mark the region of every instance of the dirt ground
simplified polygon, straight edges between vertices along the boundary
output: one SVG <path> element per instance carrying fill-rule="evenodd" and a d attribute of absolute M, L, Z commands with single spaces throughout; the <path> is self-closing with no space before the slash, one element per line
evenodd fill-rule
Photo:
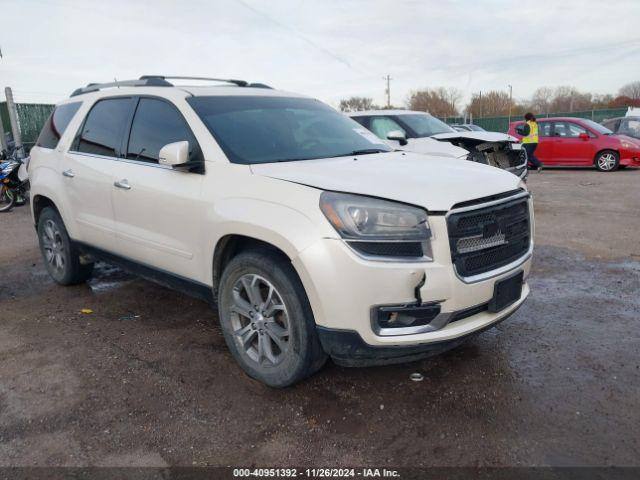
<path fill-rule="evenodd" d="M 329 363 L 319 374 L 298 386 L 274 391 L 246 377 L 231 359 L 213 313 L 205 303 L 102 266 L 90 284 L 67 288 L 55 286 L 44 271 L 27 207 L 0 216 L 0 466 L 51 465 L 80 466 L 252 465 L 265 466 L 365 466 L 640 465 L 640 442 L 640 169 L 604 174 L 589 170 L 548 170 L 530 177 L 529 185 L 535 200 L 537 227 L 531 297 L 515 316 L 456 350 L 422 362 L 382 368 L 346 369 Z M 421 371 L 425 380 L 413 383 L 408 375 Z M 84 307 L 94 310 L 92 314 L 79 313 Z"/>

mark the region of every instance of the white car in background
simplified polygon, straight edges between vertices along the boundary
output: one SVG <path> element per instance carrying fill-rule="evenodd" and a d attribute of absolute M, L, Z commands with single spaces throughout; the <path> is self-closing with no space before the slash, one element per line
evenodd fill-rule
<path fill-rule="evenodd" d="M 391 146 L 397 149 L 419 153 L 453 157 L 483 163 L 509 171 L 522 179 L 527 176 L 527 156 L 518 139 L 510 135 L 496 132 L 476 131 L 458 131 L 440 120 L 425 112 L 405 110 L 369 110 L 371 111 L 349 112 L 349 116 Z"/>

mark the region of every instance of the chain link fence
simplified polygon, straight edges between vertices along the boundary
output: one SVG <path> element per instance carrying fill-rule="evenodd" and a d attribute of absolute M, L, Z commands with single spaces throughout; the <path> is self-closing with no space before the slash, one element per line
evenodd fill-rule
<path fill-rule="evenodd" d="M 27 149 L 35 143 L 43 126 L 53 110 L 55 105 L 47 104 L 32 104 L 18 103 L 16 105 L 18 121 L 23 143 Z M 5 132 L 11 132 L 11 130 L 6 101 L 0 104 L 0 115 Z"/>
<path fill-rule="evenodd" d="M 625 116 L 628 108 L 623 108 L 605 109 L 569 112 L 557 112 L 541 114 L 536 114 L 537 118 L 560 117 L 573 117 L 590 119 L 599 123 L 607 119 L 612 118 Z M 474 118 L 473 123 L 483 128 L 488 131 L 503 132 L 507 132 L 509 128 L 509 116 Z M 449 124 L 460 124 L 464 123 L 464 117 L 446 117 L 440 119 Z M 522 115 L 511 115 L 511 121 L 517 121 L 522 119 Z"/>

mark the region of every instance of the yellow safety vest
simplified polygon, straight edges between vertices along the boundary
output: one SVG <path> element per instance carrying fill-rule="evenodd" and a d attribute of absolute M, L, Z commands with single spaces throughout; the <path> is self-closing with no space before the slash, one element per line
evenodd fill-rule
<path fill-rule="evenodd" d="M 538 136 L 538 126 L 537 122 L 533 121 L 527 121 L 527 125 L 528 124 L 530 128 L 530 132 L 528 136 L 523 137 L 522 142 L 523 143 L 525 144 L 530 143 L 538 143 L 539 139 Z"/>

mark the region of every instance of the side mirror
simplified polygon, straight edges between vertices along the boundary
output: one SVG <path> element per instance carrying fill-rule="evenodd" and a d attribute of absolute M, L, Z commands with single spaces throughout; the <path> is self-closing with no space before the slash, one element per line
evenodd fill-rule
<path fill-rule="evenodd" d="M 390 140 L 397 141 L 399 142 L 401 146 L 406 146 L 408 142 L 406 138 L 406 134 L 403 132 L 399 130 L 394 130 L 396 131 L 390 131 L 387 135 L 387 139 Z"/>
<path fill-rule="evenodd" d="M 580 139 L 585 140 L 583 141 L 589 140 L 590 137 L 589 136 L 587 133 L 580 133 L 579 136 Z"/>
<path fill-rule="evenodd" d="M 187 163 L 189 155 L 189 141 L 181 141 L 168 144 L 162 147 L 159 153 L 159 164 L 172 167 L 173 168 Z"/>

